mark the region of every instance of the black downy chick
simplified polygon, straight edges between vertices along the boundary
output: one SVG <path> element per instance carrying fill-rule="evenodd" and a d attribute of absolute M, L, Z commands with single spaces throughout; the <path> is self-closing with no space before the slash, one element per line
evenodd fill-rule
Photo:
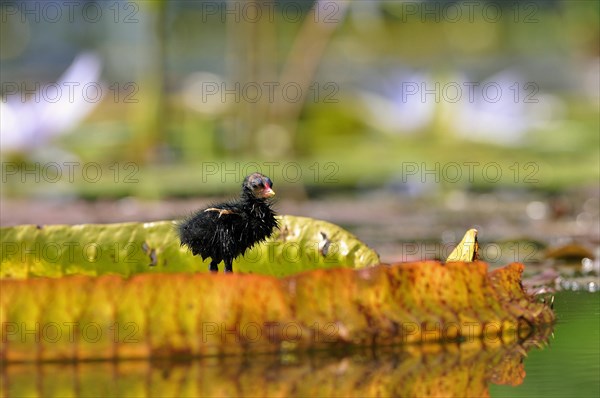
<path fill-rule="evenodd" d="M 271 207 L 271 199 L 275 194 L 272 189 L 273 183 L 269 178 L 259 173 L 254 173 L 246 177 L 242 185 L 241 195 L 239 199 L 215 205 L 198 211 L 177 225 L 177 230 L 182 246 L 186 246 L 192 251 L 193 255 L 200 255 L 202 259 L 211 258 L 209 270 L 213 272 L 218 272 L 218 264 L 224 260 L 225 272 L 232 272 L 232 263 L 234 259 L 243 254 L 250 248 L 269 237 L 278 225 L 274 212 Z"/>

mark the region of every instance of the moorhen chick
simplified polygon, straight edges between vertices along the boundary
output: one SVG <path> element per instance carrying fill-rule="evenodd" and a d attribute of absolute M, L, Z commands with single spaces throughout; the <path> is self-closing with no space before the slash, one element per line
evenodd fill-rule
<path fill-rule="evenodd" d="M 254 173 L 246 177 L 242 185 L 241 195 L 239 199 L 217 204 L 198 211 L 177 225 L 177 230 L 182 246 L 186 246 L 192 251 L 193 255 L 200 255 L 202 259 L 211 258 L 209 270 L 213 272 L 218 272 L 218 264 L 224 260 L 225 272 L 232 272 L 232 261 L 257 243 L 266 240 L 278 225 L 272 207 L 271 198 L 275 195 L 271 179 L 259 173 Z"/>

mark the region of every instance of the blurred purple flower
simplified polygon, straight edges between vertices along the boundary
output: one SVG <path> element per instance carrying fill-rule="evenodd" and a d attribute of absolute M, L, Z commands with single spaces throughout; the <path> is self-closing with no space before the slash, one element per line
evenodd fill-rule
<path fill-rule="evenodd" d="M 432 101 L 422 101 L 419 89 L 423 84 L 429 84 L 431 78 L 427 73 L 413 72 L 400 72 L 390 79 L 381 83 L 379 91 L 365 90 L 360 92 L 359 97 L 366 112 L 364 114 L 365 122 L 375 128 L 388 133 L 396 133 L 411 132 L 421 130 L 429 126 L 433 119 L 436 104 Z M 412 91 L 416 87 L 418 95 L 413 95 Z"/>
<path fill-rule="evenodd" d="M 100 101 L 95 99 L 91 100 L 85 90 L 90 84 L 100 87 L 104 86 L 98 81 L 101 73 L 102 63 L 97 54 L 86 52 L 78 55 L 55 84 L 42 86 L 30 99 L 24 99 L 21 93 L 13 94 L 0 102 L 0 150 L 4 152 L 29 151 L 45 145 L 54 137 L 64 134 L 77 125 L 95 108 Z M 52 91 L 58 93 L 56 97 L 49 98 L 41 93 Z M 61 91 L 54 90 L 51 86 L 57 87 Z"/>
<path fill-rule="evenodd" d="M 478 141 L 485 141 L 506 145 L 512 145 L 521 143 L 527 132 L 544 126 L 560 117 L 561 102 L 554 96 L 540 93 L 538 85 L 534 82 L 527 82 L 522 75 L 510 70 L 505 70 L 482 81 L 473 81 L 461 73 L 437 79 L 430 73 L 423 72 L 397 71 L 392 79 L 378 81 L 369 88 L 359 91 L 358 96 L 361 108 L 367 111 L 359 113 L 367 124 L 378 130 L 392 134 L 417 132 L 429 129 L 440 129 L 447 130 L 463 138 Z"/>

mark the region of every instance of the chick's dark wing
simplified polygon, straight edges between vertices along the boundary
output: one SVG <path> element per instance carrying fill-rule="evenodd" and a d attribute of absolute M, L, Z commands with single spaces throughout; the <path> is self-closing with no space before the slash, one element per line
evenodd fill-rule
<path fill-rule="evenodd" d="M 223 207 L 211 207 L 204 210 L 205 213 L 210 212 L 214 212 L 218 214 L 218 218 L 221 218 L 223 216 L 227 215 L 227 216 L 231 215 L 235 216 L 239 216 L 240 214 L 234 209 Z"/>

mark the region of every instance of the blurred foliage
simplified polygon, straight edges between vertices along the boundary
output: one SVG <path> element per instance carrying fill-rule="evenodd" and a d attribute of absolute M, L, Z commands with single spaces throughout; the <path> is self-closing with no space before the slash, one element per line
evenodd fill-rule
<path fill-rule="evenodd" d="M 551 190 L 597 182 L 599 153 L 597 75 L 599 34 L 598 1 L 478 2 L 473 6 L 446 1 L 406 2 L 323 2 L 317 14 L 311 14 L 312 1 L 286 1 L 271 2 L 141 2 L 119 3 L 118 11 L 100 3 L 105 17 L 93 25 L 76 12 L 74 22 L 63 18 L 57 23 L 8 15 L 0 61 L 3 82 L 52 82 L 65 69 L 73 55 L 87 48 L 98 52 L 104 60 L 103 79 L 108 94 L 84 122 L 61 137 L 24 154 L 2 152 L 3 162 L 65 161 L 96 162 L 107 168 L 115 164 L 135 163 L 140 181 L 132 184 L 106 177 L 92 184 L 80 179 L 65 193 L 91 198 L 134 195 L 145 197 L 182 196 L 222 192 L 222 173 L 215 178 L 202 169 L 206 162 L 223 162 L 229 168 L 254 162 L 298 162 L 304 175 L 297 180 L 271 175 L 275 181 L 341 189 L 371 186 L 380 187 L 405 177 L 405 162 L 423 162 L 430 168 L 437 163 L 464 162 L 499 163 L 504 174 L 494 182 L 477 174 L 470 181 L 442 182 L 441 188 L 492 189 L 499 187 Z M 419 105 L 433 105 L 431 119 L 412 130 L 404 126 L 412 114 L 396 97 L 402 82 L 415 82 L 415 72 L 428 75 L 427 84 L 495 79 L 507 69 L 524 82 L 535 82 L 537 103 L 523 103 L 523 97 L 511 103 L 505 121 L 510 128 L 525 122 L 525 126 L 510 146 L 491 136 L 460 133 L 471 121 L 457 122 L 466 109 L 443 99 L 438 102 L 431 95 Z M 57 190 L 56 184 L 42 189 L 20 175 L 6 177 L 4 195 L 39 195 L 39 191 Z M 297 102 L 268 98 L 265 82 L 293 83 L 302 88 L 304 96 Z M 510 167 L 517 162 L 519 167 L 532 163 L 539 169 L 533 184 L 514 177 Z M 333 182 L 311 175 L 310 165 L 334 163 L 338 171 Z M 226 14 L 227 7 L 245 7 L 249 3 L 262 13 L 258 23 L 244 18 L 245 8 Z M 232 90 L 238 82 L 242 88 L 237 94 L 207 95 L 205 83 Z M 264 88 L 260 100 L 252 102 L 242 89 L 249 83 Z M 379 113 L 372 110 L 366 92 L 390 105 Z M 18 46 L 13 42 L 18 35 L 28 38 Z M 383 121 L 398 118 L 388 130 Z M 530 120 L 531 114 L 542 115 L 540 120 Z M 507 81 L 503 92 L 511 91 Z M 314 29 L 323 34 L 310 36 Z"/>

